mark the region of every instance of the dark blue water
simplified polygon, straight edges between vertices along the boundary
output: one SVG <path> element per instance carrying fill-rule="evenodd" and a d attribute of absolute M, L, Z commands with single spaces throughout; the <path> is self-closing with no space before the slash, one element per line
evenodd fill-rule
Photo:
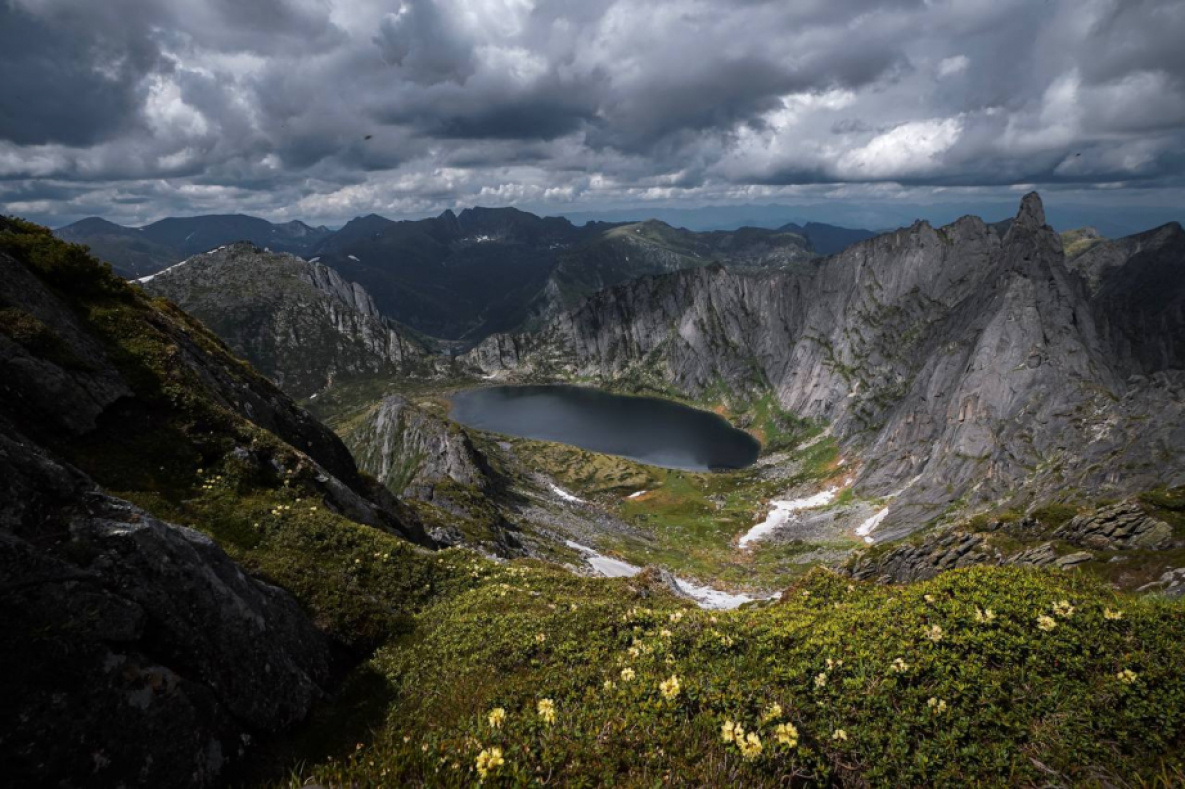
<path fill-rule="evenodd" d="M 545 386 L 504 386 L 476 388 L 453 395 L 451 417 L 464 425 L 492 432 L 569 444 L 596 452 L 618 455 L 652 465 L 695 471 L 738 469 L 755 463 L 761 446 L 752 436 L 735 428 L 718 415 L 665 400 L 644 397 L 622 396 L 584 387 L 553 385 Z"/>

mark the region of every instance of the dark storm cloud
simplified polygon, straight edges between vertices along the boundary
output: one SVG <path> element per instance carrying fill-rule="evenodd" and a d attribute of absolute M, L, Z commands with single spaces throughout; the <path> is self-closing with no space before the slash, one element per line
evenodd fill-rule
<path fill-rule="evenodd" d="M 128 130 L 137 117 L 144 97 L 140 82 L 150 70 L 165 67 L 153 45 L 120 36 L 94 35 L 76 25 L 60 24 L 6 3 L 0 3 L 0 71 L 5 86 L 0 91 L 0 130 L 5 138 L 22 146 L 56 142 L 83 147 Z"/>
<path fill-rule="evenodd" d="M 251 0 L 0 0 L 0 199 L 9 210 L 41 216 L 103 213 L 133 221 L 202 210 L 253 210 L 273 217 L 336 221 L 364 212 L 423 213 L 456 203 L 620 203 L 624 201 L 742 199 L 799 187 L 904 185 L 916 191 L 1029 184 L 1178 189 L 1185 171 L 1185 4 L 1171 0 L 664 0 Z"/>

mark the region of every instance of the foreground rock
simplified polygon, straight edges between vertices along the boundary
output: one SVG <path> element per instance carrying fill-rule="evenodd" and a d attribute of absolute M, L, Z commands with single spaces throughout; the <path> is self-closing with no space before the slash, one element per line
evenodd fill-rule
<path fill-rule="evenodd" d="M 256 739 L 303 719 L 329 679 L 330 645 L 288 594 L 246 575 L 212 540 L 190 529 L 159 521 L 127 502 L 103 494 L 79 471 L 52 459 L 6 425 L 0 424 L 0 618 L 5 624 L 5 647 L 0 650 L 0 692 L 7 721 L 0 739 L 0 758 L 9 785 L 214 785 Z"/>

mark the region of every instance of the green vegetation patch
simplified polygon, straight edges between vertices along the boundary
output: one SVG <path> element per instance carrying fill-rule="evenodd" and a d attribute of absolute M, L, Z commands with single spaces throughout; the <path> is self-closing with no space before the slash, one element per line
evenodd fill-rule
<path fill-rule="evenodd" d="M 1019 569 L 967 568 L 906 588 L 853 583 L 833 574 L 815 570 L 774 606 L 731 612 L 692 611 L 665 597 L 645 599 L 625 581 L 589 581 L 534 567 L 491 567 L 473 561 L 479 584 L 423 612 L 418 635 L 379 651 L 370 666 L 388 679 L 394 700 L 385 726 L 347 755 L 294 771 L 291 787 L 308 780 L 335 786 L 420 785 L 603 785 L 782 786 L 787 781 L 859 785 L 993 785 L 1126 783 L 1181 780 L 1185 740 L 1185 622 L 1179 604 L 1122 597 L 1082 577 Z"/>

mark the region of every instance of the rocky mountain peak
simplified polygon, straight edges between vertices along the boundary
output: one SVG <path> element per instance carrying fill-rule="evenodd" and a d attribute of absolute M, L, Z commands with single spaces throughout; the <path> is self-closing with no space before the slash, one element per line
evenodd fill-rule
<path fill-rule="evenodd" d="M 1034 191 L 1027 194 L 1023 197 L 1019 211 L 1013 224 L 1014 228 L 1019 227 L 1032 230 L 1040 229 L 1046 225 L 1046 219 L 1042 200 L 1038 193 Z"/>

